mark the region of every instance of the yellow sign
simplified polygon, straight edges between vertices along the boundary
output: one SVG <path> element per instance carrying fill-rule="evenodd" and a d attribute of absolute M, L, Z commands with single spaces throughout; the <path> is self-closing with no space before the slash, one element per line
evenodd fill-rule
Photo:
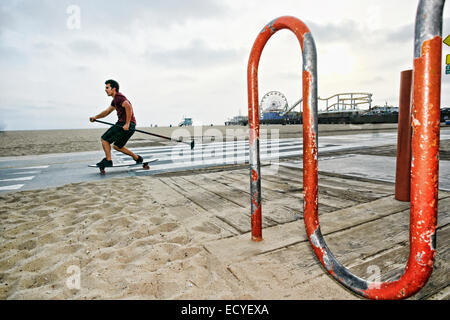
<path fill-rule="evenodd" d="M 446 74 L 450 74 L 450 55 L 447 55 L 446 58 Z M 448 35 L 444 41 L 443 41 L 446 45 L 450 46 L 450 35 Z"/>
<path fill-rule="evenodd" d="M 443 41 L 446 45 L 450 46 L 450 35 L 448 35 L 444 41 Z"/>

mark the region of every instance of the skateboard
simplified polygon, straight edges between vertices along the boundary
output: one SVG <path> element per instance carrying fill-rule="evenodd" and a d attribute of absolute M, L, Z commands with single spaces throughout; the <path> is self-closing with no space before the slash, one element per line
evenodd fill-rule
<path fill-rule="evenodd" d="M 159 160 L 160 159 L 154 158 L 156 159 L 145 160 L 141 163 L 137 163 L 134 161 L 125 162 L 118 164 L 114 164 L 114 162 L 112 167 L 106 167 L 106 168 L 125 167 L 139 166 L 142 165 L 143 169 L 148 170 L 150 169 L 149 163 L 155 162 Z M 88 166 L 90 167 L 94 167 L 99 168 L 100 172 L 101 175 L 105 175 L 105 167 L 99 167 L 95 164 L 91 165 Z"/>

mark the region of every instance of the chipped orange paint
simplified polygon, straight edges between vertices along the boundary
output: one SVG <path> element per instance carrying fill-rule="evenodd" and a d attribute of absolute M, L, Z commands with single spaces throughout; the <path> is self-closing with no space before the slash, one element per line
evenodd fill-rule
<path fill-rule="evenodd" d="M 303 148 L 303 164 L 304 172 L 303 176 L 304 196 L 304 209 L 305 223 L 311 216 L 313 220 L 312 229 L 317 229 L 318 225 L 318 221 L 317 217 L 318 213 L 318 170 L 316 137 L 313 124 L 313 117 L 309 100 L 306 98 L 303 101 L 303 139 L 304 143 Z M 309 97 L 310 95 L 310 90 L 312 82 L 312 75 L 307 71 L 303 71 L 303 97 Z"/>
<path fill-rule="evenodd" d="M 252 170 L 251 177 L 252 181 L 256 182 L 257 181 L 259 176 L 257 172 L 254 170 Z"/>
<path fill-rule="evenodd" d="M 262 221 L 261 206 L 258 206 L 255 210 L 251 217 L 251 222 L 252 230 L 255 229 L 256 231 L 252 233 L 252 241 L 261 241 L 263 240 L 262 235 L 262 228 L 259 228 L 260 225 L 262 225 Z"/>

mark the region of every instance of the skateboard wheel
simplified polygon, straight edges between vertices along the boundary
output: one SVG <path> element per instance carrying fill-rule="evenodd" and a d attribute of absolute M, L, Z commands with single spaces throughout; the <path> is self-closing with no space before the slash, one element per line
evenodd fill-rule
<path fill-rule="evenodd" d="M 144 164 L 143 167 L 145 170 L 149 170 L 150 168 L 151 167 L 147 164 Z"/>
<path fill-rule="evenodd" d="M 101 167 L 100 172 L 101 175 L 105 175 L 105 170 L 106 169 L 102 168 Z"/>

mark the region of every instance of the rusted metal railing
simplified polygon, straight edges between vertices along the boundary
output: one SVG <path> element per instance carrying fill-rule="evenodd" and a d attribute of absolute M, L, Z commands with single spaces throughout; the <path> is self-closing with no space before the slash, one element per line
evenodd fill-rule
<path fill-rule="evenodd" d="M 249 115 L 250 137 L 250 159 L 252 234 L 252 240 L 262 240 L 261 186 L 260 179 L 258 97 L 257 73 L 260 56 L 266 42 L 278 30 L 287 28 L 294 32 L 299 40 L 303 51 L 303 97 L 307 97 L 303 103 L 303 152 L 304 220 L 309 241 L 318 259 L 331 276 L 347 288 L 362 296 L 373 299 L 403 299 L 415 294 L 426 284 L 432 272 L 435 254 L 438 198 L 438 183 L 440 112 L 442 17 L 445 0 L 420 0 L 417 12 L 415 36 L 414 83 L 412 118 L 412 154 L 410 228 L 410 250 L 409 257 L 404 273 L 398 280 L 387 282 L 366 281 L 353 274 L 334 257 L 326 244 L 320 229 L 318 213 L 318 167 L 317 163 L 318 149 L 316 53 L 313 38 L 307 27 L 298 19 L 291 17 L 282 17 L 269 23 L 258 36 L 252 49 L 248 69 Z"/>

